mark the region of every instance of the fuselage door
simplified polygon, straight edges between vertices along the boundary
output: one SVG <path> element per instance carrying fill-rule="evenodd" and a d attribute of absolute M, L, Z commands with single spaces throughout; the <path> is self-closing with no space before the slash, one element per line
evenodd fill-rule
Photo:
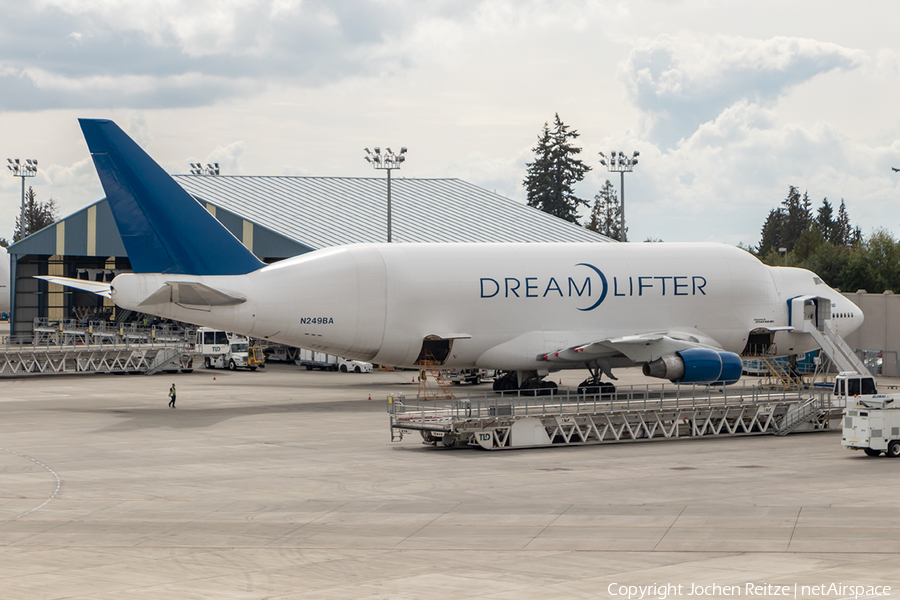
<path fill-rule="evenodd" d="M 789 318 L 789 324 L 795 329 L 803 330 L 803 321 L 811 321 L 817 330 L 823 330 L 825 325 L 825 321 L 831 319 L 831 308 L 832 302 L 830 299 L 817 296 L 799 296 L 788 300 Z"/>

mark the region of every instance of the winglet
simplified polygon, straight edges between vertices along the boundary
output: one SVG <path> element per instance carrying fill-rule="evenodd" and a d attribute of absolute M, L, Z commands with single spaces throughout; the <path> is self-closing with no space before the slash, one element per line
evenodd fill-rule
<path fill-rule="evenodd" d="M 204 275 L 232 275 L 249 273 L 265 266 L 203 207 L 172 179 L 166 172 L 111 120 L 93 119 L 78 119 L 133 269 L 136 273 L 162 273 Z"/>

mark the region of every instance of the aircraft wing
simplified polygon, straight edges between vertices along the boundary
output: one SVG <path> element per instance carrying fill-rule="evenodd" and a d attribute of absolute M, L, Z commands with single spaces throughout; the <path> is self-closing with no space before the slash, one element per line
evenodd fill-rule
<path fill-rule="evenodd" d="M 548 362 L 569 363 L 578 363 L 607 358 L 620 354 L 637 363 L 649 362 L 665 356 L 673 355 L 678 351 L 695 348 L 722 349 L 714 340 L 705 336 L 694 334 L 684 334 L 680 332 L 654 332 L 595 340 L 584 344 L 569 347 L 545 354 L 542 358 Z"/>
<path fill-rule="evenodd" d="M 110 297 L 110 283 L 78 279 L 53 276 L 35 276 L 36 278 L 67 287 L 83 290 L 108 298 Z"/>

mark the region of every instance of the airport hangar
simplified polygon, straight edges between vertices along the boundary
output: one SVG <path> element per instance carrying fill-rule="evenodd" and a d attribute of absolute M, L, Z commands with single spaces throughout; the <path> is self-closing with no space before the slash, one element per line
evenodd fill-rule
<path fill-rule="evenodd" d="M 265 263 L 270 263 L 318 249 L 353 243 L 379 243 L 387 241 L 387 180 L 380 178 L 265 176 L 177 175 L 173 178 Z M 32 338 L 35 318 L 59 321 L 69 319 L 116 320 L 129 318 L 108 299 L 34 279 L 36 274 L 109 281 L 120 272 L 130 272 L 130 263 L 109 206 L 105 198 L 66 217 L 9 247 L 11 267 L 10 280 L 11 305 L 10 334 L 21 338 Z M 611 242 L 606 237 L 503 196 L 458 179 L 395 178 L 391 183 L 392 242 Z"/>

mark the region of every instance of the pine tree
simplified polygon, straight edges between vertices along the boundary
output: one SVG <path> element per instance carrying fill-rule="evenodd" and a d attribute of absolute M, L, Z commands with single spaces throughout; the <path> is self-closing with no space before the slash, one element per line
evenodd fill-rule
<path fill-rule="evenodd" d="M 13 241 L 16 242 L 34 233 L 55 222 L 57 215 L 57 208 L 55 200 L 51 198 L 46 202 L 39 202 L 32 187 L 29 187 L 25 195 L 24 222 L 23 224 L 21 214 L 16 218 L 16 222 Z"/>
<path fill-rule="evenodd" d="M 571 143 L 580 135 L 562 122 L 557 112 L 552 131 L 546 122 L 536 144 L 532 150 L 535 154 L 535 162 L 527 163 L 528 173 L 523 183 L 527 190 L 528 205 L 571 222 L 578 223 L 577 212 L 580 206 L 587 206 L 589 202 L 576 196 L 573 189 L 574 184 L 582 180 L 589 169 L 577 156 L 582 150 Z"/>
<path fill-rule="evenodd" d="M 595 195 L 589 223 L 586 228 L 619 241 L 626 241 L 627 231 L 626 226 L 626 236 L 621 236 L 621 206 L 612 183 L 607 179 L 600 191 Z"/>
<path fill-rule="evenodd" d="M 852 245 L 853 230 L 846 207 L 844 200 L 842 198 L 838 213 L 838 217 L 836 221 L 833 238 L 829 240 L 836 245 L 848 246 Z"/>
<path fill-rule="evenodd" d="M 784 223 L 784 214 L 778 209 L 771 209 L 762 229 L 761 234 L 761 239 L 758 251 L 759 256 L 764 256 L 773 251 L 777 252 L 779 248 L 783 246 L 782 231 Z"/>
<path fill-rule="evenodd" d="M 816 226 L 824 239 L 833 243 L 833 238 L 835 224 L 833 218 L 833 207 L 826 198 L 823 199 L 822 206 L 818 209 L 815 221 Z"/>
<path fill-rule="evenodd" d="M 790 252 L 801 235 L 808 227 L 812 219 L 809 197 L 805 192 L 802 198 L 796 186 L 789 186 L 789 194 L 782 203 L 782 210 L 784 218 L 781 233 L 781 242 Z"/>

